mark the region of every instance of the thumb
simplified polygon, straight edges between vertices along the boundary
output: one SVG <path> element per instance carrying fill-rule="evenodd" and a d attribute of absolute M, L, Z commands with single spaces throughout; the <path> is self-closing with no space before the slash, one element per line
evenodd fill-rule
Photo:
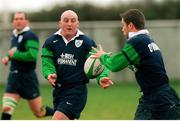
<path fill-rule="evenodd" d="M 57 78 L 57 75 L 56 74 L 52 74 L 51 77 L 53 78 Z"/>
<path fill-rule="evenodd" d="M 112 52 L 108 52 L 110 53 L 106 53 L 109 54 L 111 57 L 112 53 Z"/>
<path fill-rule="evenodd" d="M 100 43 L 99 46 L 99 50 L 102 51 L 103 51 L 103 49 Z"/>
<path fill-rule="evenodd" d="M 48 79 L 53 79 L 57 78 L 57 75 L 55 74 L 50 74 L 48 77 Z"/>

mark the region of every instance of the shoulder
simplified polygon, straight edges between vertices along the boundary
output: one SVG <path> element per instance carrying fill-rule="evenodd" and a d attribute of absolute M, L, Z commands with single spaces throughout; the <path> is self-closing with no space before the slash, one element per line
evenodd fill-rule
<path fill-rule="evenodd" d="M 46 38 L 46 42 L 51 42 L 56 39 L 58 38 L 56 34 L 53 34 L 51 35 Z"/>
<path fill-rule="evenodd" d="M 23 36 L 28 39 L 38 40 L 38 36 L 32 31 L 31 30 L 29 31 L 24 32 Z"/>
<path fill-rule="evenodd" d="M 84 44 L 90 46 L 96 46 L 95 41 L 89 37 L 85 35 L 81 35 L 76 39 L 80 39 L 83 40 Z"/>
<path fill-rule="evenodd" d="M 148 35 L 144 34 L 140 34 L 140 35 L 135 36 L 129 39 L 128 42 L 129 44 L 134 45 L 143 45 L 151 43 L 153 41 L 151 37 Z"/>
<path fill-rule="evenodd" d="M 56 40 L 59 39 L 58 36 L 58 35 L 53 34 L 51 35 L 50 36 L 46 38 L 44 45 L 50 45 L 55 42 L 52 42 Z"/>
<path fill-rule="evenodd" d="M 127 43 L 131 45 L 131 47 L 132 45 L 134 49 L 141 55 L 143 55 L 141 54 L 145 55 L 149 54 L 149 46 L 154 46 L 154 43 L 153 45 L 151 44 L 155 42 L 154 41 L 149 35 L 141 34 L 142 35 L 138 35 L 136 36 L 131 38 Z"/>

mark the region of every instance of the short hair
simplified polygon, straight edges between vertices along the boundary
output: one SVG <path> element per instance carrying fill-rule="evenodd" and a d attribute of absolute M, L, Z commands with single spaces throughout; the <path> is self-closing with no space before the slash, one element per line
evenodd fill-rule
<path fill-rule="evenodd" d="M 136 9 L 130 9 L 121 14 L 120 15 L 124 20 L 126 24 L 129 24 L 131 21 L 135 27 L 135 28 L 140 30 L 145 28 L 145 16 L 144 15 L 140 10 Z"/>
<path fill-rule="evenodd" d="M 25 12 L 17 11 L 19 12 L 15 12 L 13 16 L 13 20 L 15 16 L 15 14 L 24 14 L 26 20 L 28 20 L 28 17 L 26 13 Z"/>

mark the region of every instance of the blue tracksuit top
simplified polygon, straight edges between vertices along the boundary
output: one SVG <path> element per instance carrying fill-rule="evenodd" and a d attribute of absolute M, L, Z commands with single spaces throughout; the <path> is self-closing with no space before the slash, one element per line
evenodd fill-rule
<path fill-rule="evenodd" d="M 39 41 L 38 37 L 35 33 L 31 31 L 29 27 L 27 27 L 23 29 L 22 32 L 17 35 L 16 33 L 15 35 L 15 29 L 13 32 L 11 39 L 11 48 L 16 47 L 19 51 L 23 52 L 27 51 L 25 45 L 27 42 L 27 41 L 31 40 L 36 41 L 39 43 Z M 12 59 L 11 62 L 10 70 L 12 71 L 17 70 L 21 72 L 24 72 L 31 71 L 35 70 L 36 66 L 36 61 L 28 61 L 30 62 L 26 61 L 27 62 L 23 61 Z M 39 48 L 35 48 L 33 49 L 37 49 Z"/>
<path fill-rule="evenodd" d="M 135 71 L 135 76 L 142 90 L 142 91 L 147 92 L 153 89 L 157 88 L 162 85 L 168 83 L 168 77 L 165 69 L 163 60 L 162 55 L 159 48 L 154 42 L 152 38 L 149 37 L 151 36 L 144 34 L 140 34 L 138 35 L 133 37 L 128 40 L 128 43 L 133 46 L 138 53 L 141 59 L 138 65 L 135 65 L 137 69 L 136 73 Z"/>
<path fill-rule="evenodd" d="M 84 72 L 84 64 L 90 51 L 92 46 L 96 47 L 95 41 L 91 39 L 82 33 L 83 32 L 78 31 L 78 33 L 73 39 L 73 40 L 67 43 L 66 44 L 62 36 L 60 35 L 55 33 L 49 37 L 48 38 L 45 42 L 43 46 L 43 48 L 47 48 L 49 50 L 53 53 L 53 58 L 54 65 L 56 69 L 57 75 L 57 83 L 62 84 L 74 83 L 79 82 L 83 82 L 87 83 L 89 80 L 86 76 Z"/>

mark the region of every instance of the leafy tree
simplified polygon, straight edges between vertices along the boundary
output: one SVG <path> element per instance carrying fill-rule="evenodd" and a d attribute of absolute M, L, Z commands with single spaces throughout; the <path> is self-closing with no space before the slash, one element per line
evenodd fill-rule
<path fill-rule="evenodd" d="M 146 19 L 152 20 L 157 19 L 180 19 L 180 1 L 178 0 L 165 0 L 164 2 L 160 3 L 155 2 L 152 0 L 148 0 L 146 1 L 141 1 L 127 4 L 123 3 L 120 3 L 120 2 L 115 5 L 108 6 L 104 7 L 100 7 L 100 6 L 87 3 L 83 4 L 77 3 L 70 3 L 66 5 L 57 5 L 55 6 L 51 9 L 47 9 L 45 8 L 39 12 L 29 13 L 29 19 L 32 21 L 55 21 L 59 20 L 59 17 L 62 12 L 66 10 L 71 9 L 77 12 L 81 21 L 91 21 L 110 20 L 119 20 L 120 18 L 119 14 L 124 11 L 131 8 L 137 8 L 141 10 L 142 10 L 146 17 Z"/>

